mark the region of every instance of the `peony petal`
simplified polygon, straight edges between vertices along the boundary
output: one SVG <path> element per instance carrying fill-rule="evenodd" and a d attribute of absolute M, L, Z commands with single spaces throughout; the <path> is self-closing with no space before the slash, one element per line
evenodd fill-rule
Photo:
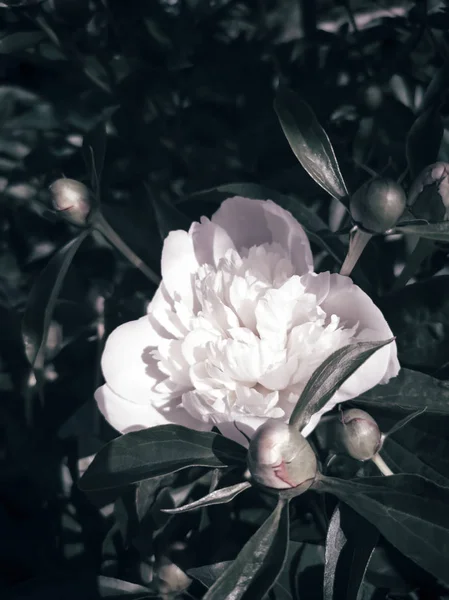
<path fill-rule="evenodd" d="M 155 384 L 166 377 L 158 370 L 156 360 L 152 357 L 151 352 L 160 341 L 159 337 L 151 326 L 148 316 L 144 316 L 137 320 L 126 323 L 115 329 L 107 339 L 101 362 L 103 374 L 107 384 L 118 395 L 134 403 L 141 404 L 148 402 L 152 395 Z"/>
<path fill-rule="evenodd" d="M 107 421 L 113 428 L 122 433 L 125 433 L 159 425 L 164 425 L 170 422 L 157 410 L 153 407 L 149 401 L 143 404 L 139 404 L 126 400 L 119 396 L 106 384 L 96 390 L 95 397 L 99 409 Z"/>
<path fill-rule="evenodd" d="M 330 277 L 330 285 L 328 294 L 321 304 L 322 308 L 328 315 L 337 314 L 340 318 L 340 324 L 350 329 L 358 324 L 360 333 L 356 337 L 356 341 L 377 341 L 386 340 L 393 337 L 393 333 L 381 312 L 367 295 L 347 277 L 332 273 Z M 379 350 L 364 363 L 341 387 L 323 409 L 316 413 L 302 431 L 302 435 L 306 436 L 317 426 L 322 414 L 332 409 L 336 404 L 356 397 L 378 384 L 385 383 L 398 374 L 400 367 L 397 357 L 397 343 L 393 342 L 387 346 Z M 318 274 L 317 279 L 322 275 Z"/>
<path fill-rule="evenodd" d="M 194 297 L 192 283 L 192 274 L 195 273 L 199 266 L 195 254 L 192 237 L 187 232 L 180 230 L 170 232 L 164 242 L 161 260 L 161 271 L 164 284 L 170 296 L 174 299 L 181 299 L 192 309 L 194 305 Z"/>
<path fill-rule="evenodd" d="M 108 385 L 104 385 L 95 391 L 95 398 L 100 411 L 111 426 L 118 431 L 122 433 L 126 433 L 160 425 L 173 424 L 181 425 L 193 429 L 203 431 L 208 431 L 212 428 L 212 424 L 204 423 L 192 418 L 181 406 L 171 407 L 158 410 L 152 406 L 150 402 L 143 404 L 137 404 L 126 400 L 115 394 Z"/>
<path fill-rule="evenodd" d="M 219 261 L 229 249 L 235 249 L 234 245 L 229 235 L 223 228 L 207 219 L 206 217 L 202 217 L 200 223 L 195 222 L 190 226 L 189 235 L 192 237 L 194 250 L 196 259 L 199 265 L 208 264 L 217 266 Z"/>
<path fill-rule="evenodd" d="M 183 338 L 189 330 L 190 320 L 193 316 L 187 307 L 173 301 L 168 292 L 163 282 L 162 282 L 152 299 L 147 308 L 147 312 L 150 323 L 154 330 L 160 338 L 172 339 L 173 338 Z"/>
<path fill-rule="evenodd" d="M 295 267 L 297 275 L 301 275 L 313 269 L 313 258 L 308 240 L 305 232 L 301 226 L 291 214 L 270 200 L 255 200 L 236 196 L 228 199 L 223 202 L 218 210 L 212 217 L 212 222 L 223 228 L 231 238 L 237 250 L 267 243 L 278 243 L 287 251 L 291 261 Z"/>

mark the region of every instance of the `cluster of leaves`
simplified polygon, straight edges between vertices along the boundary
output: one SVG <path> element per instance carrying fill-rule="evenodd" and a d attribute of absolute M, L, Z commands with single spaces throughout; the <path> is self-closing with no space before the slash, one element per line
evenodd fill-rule
<path fill-rule="evenodd" d="M 187 228 L 192 220 L 211 213 L 230 195 L 272 199 L 292 212 L 307 230 L 316 251 L 317 270 L 338 270 L 345 257 L 351 219 L 346 209 L 349 197 L 374 171 L 403 182 L 407 190 L 422 167 L 447 158 L 448 12 L 436 3 L 391 6 L 386 10 L 371 2 L 222 1 L 6 0 L 0 4 L 2 57 L 0 178 L 3 243 L 0 297 L 2 315 L 1 374 L 2 489 L 0 499 L 2 528 L 0 590 L 5 598 L 151 597 L 278 598 L 320 597 L 324 582 L 324 599 L 426 594 L 435 597 L 447 595 L 448 516 L 448 330 L 447 221 L 417 222 L 414 213 L 404 215 L 401 235 L 376 236 L 369 242 L 353 277 L 380 305 L 396 336 L 402 369 L 398 378 L 357 398 L 355 405 L 367 408 L 386 432 L 405 414 L 427 407 L 427 412 L 387 439 L 381 453 L 397 476 L 380 478 L 374 466 L 339 457 L 309 493 L 292 499 L 277 498 L 242 483 L 247 458 L 241 448 L 214 433 L 204 434 L 172 426 L 124 435 L 100 450 L 115 435 L 97 415 L 92 393 L 100 382 L 99 360 L 105 336 L 118 324 L 141 315 L 156 286 L 162 240 L 170 229 Z M 102 222 L 80 229 L 53 212 L 47 186 L 63 175 L 87 183 L 101 206 Z M 176 515 L 162 512 L 215 493 L 227 487 L 234 490 L 226 500 Z M 325 423 L 313 435 L 314 446 L 323 466 L 332 445 L 332 425 Z M 324 396 L 311 384 L 300 410 Z M 282 88 L 273 104 L 279 82 L 300 92 L 302 98 Z M 96 452 L 95 461 L 78 487 L 80 477 Z"/>

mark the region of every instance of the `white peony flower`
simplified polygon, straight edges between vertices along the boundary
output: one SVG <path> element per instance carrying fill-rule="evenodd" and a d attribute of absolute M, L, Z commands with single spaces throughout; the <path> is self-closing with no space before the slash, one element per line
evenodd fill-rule
<path fill-rule="evenodd" d="M 202 217 L 201 223 L 193 223 L 189 231 L 172 231 L 165 241 L 162 256 L 162 282 L 149 306 L 147 315 L 119 327 L 108 337 L 102 359 L 102 370 L 106 382 L 95 394 L 99 408 L 109 423 L 121 433 L 174 422 L 198 430 L 209 430 L 215 426 L 225 435 L 246 444 L 240 430 L 250 436 L 268 417 L 287 421 L 301 392 L 314 370 L 334 351 L 351 342 L 386 340 L 393 335 L 382 314 L 369 297 L 347 277 L 336 274 L 313 272 L 313 257 L 305 232 L 291 214 L 272 202 L 235 197 L 224 201 L 211 220 Z M 313 416 L 302 433 L 306 436 L 315 428 L 322 414 L 341 402 L 355 397 L 398 374 L 399 366 L 395 342 L 378 351 L 350 377 L 323 409 Z"/>

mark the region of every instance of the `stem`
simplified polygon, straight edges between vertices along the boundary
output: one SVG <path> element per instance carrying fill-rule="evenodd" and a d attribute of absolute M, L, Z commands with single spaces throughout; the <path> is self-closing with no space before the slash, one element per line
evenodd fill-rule
<path fill-rule="evenodd" d="M 150 269 L 134 252 L 122 239 L 109 224 L 105 219 L 101 212 L 98 212 L 93 221 L 93 227 L 98 231 L 116 248 L 137 268 L 149 279 L 155 284 L 159 285 L 161 280 L 159 276 Z"/>
<path fill-rule="evenodd" d="M 350 235 L 350 240 L 348 252 L 340 271 L 341 275 L 349 276 L 360 257 L 366 245 L 371 238 L 372 234 L 360 229 L 356 226 L 352 231 Z"/>
<path fill-rule="evenodd" d="M 384 476 L 389 476 L 394 474 L 381 457 L 378 453 L 371 458 L 373 459 L 371 459 L 381 472 Z"/>

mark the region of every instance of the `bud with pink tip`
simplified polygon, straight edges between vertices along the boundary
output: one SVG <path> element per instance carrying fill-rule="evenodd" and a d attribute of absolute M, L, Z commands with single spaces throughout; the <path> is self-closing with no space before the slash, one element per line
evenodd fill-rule
<path fill-rule="evenodd" d="M 299 431 L 285 423 L 274 419 L 270 419 L 260 426 L 251 440 L 248 452 L 248 466 L 254 481 L 259 484 L 268 488 L 283 489 L 294 488 L 309 481 L 311 486 L 317 474 L 317 460 L 314 452 L 307 440 L 303 437 Z"/>

